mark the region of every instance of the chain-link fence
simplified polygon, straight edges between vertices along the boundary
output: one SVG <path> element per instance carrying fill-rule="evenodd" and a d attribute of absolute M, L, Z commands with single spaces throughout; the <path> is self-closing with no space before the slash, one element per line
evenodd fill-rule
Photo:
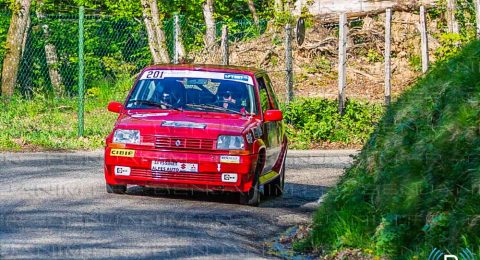
<path fill-rule="evenodd" d="M 21 60 L 16 89 L 26 95 L 36 92 L 47 92 L 60 88 L 68 95 L 76 95 L 78 86 L 78 46 L 79 42 L 78 33 L 78 14 L 44 15 L 33 14 Z M 84 23 L 85 80 L 87 89 L 100 81 L 109 80 L 114 81 L 118 78 L 126 75 L 130 76 L 152 62 L 152 58 L 149 48 L 145 26 L 141 18 L 129 18 L 99 15 L 86 15 Z M 246 19 L 238 21 L 220 22 L 216 24 L 217 34 L 220 38 L 222 25 L 229 24 L 229 41 L 237 41 L 258 36 L 266 30 L 267 21 L 262 21 L 258 24 Z M 180 15 L 179 24 L 183 43 L 187 52 L 193 52 L 204 47 L 205 24 L 189 23 L 188 18 Z M 4 12 L 0 12 L 0 72 L 6 48 L 6 38 L 11 14 Z M 174 18 L 163 20 L 163 28 L 170 57 L 174 57 Z"/>

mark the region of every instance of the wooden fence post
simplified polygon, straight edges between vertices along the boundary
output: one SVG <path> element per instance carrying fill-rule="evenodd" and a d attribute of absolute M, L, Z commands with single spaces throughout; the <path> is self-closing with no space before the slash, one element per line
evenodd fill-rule
<path fill-rule="evenodd" d="M 476 25 L 477 39 L 480 39 L 480 0 L 475 0 L 474 3 L 475 1 L 476 18 Z"/>
<path fill-rule="evenodd" d="M 221 44 L 222 56 L 222 64 L 225 65 L 229 65 L 229 55 L 228 36 L 228 27 L 227 25 L 223 25 L 222 30 Z"/>
<path fill-rule="evenodd" d="M 391 29 L 392 15 L 392 11 L 389 7 L 386 11 L 385 37 L 385 58 L 384 56 L 385 64 L 385 103 L 387 106 L 390 105 L 391 99 Z"/>
<path fill-rule="evenodd" d="M 346 13 L 341 13 L 339 21 L 339 37 L 338 72 L 338 86 L 339 94 L 338 99 L 339 97 L 338 103 L 339 101 L 338 109 L 340 114 L 343 115 L 345 106 L 345 98 L 346 76 L 346 63 L 347 41 L 347 29 L 348 31 L 347 18 Z"/>
<path fill-rule="evenodd" d="M 174 64 L 178 64 L 179 62 L 179 44 L 180 38 L 179 40 L 180 32 L 179 18 L 177 14 L 174 17 Z"/>
<path fill-rule="evenodd" d="M 421 38 L 421 42 L 422 62 L 422 72 L 425 73 L 428 71 L 429 64 L 428 43 L 427 22 L 426 23 L 425 7 L 421 5 L 420 10 L 420 22 Z"/>
<path fill-rule="evenodd" d="M 287 95 L 286 102 L 287 104 L 294 100 L 293 84 L 293 64 L 292 49 L 292 45 L 291 40 L 292 42 L 291 31 L 291 25 L 287 24 L 285 28 L 285 44 L 286 66 L 286 85 Z"/>
<path fill-rule="evenodd" d="M 456 0 L 447 0 L 447 20 L 448 32 L 451 33 L 459 33 L 459 26 L 455 15 L 456 13 Z"/>

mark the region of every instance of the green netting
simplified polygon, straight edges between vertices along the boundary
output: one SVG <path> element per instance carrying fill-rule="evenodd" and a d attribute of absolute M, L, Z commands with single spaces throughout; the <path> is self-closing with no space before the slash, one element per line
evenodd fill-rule
<path fill-rule="evenodd" d="M 48 92 L 54 89 L 54 81 L 59 82 L 67 94 L 73 95 L 77 94 L 78 74 L 78 14 L 49 15 L 40 18 L 32 14 L 31 23 L 20 66 L 16 89 L 27 95 L 36 92 Z M 121 77 L 130 76 L 152 62 L 152 57 L 149 49 L 147 33 L 142 19 L 95 15 L 86 15 L 85 20 L 85 46 L 85 76 L 86 88 L 94 87 L 98 82 L 107 80 L 113 82 Z M 217 35 L 220 39 L 222 25 L 229 24 L 229 41 L 237 41 L 258 36 L 266 30 L 267 21 L 262 21 L 257 25 L 247 19 L 238 21 L 217 22 Z M 205 25 L 190 23 L 186 17 L 179 15 L 179 23 L 181 30 L 181 38 L 187 53 L 203 48 L 204 43 Z M 0 70 L 5 52 L 5 42 L 9 24 L 10 14 L 0 11 Z M 165 33 L 167 46 L 170 56 L 174 57 L 174 18 L 164 20 L 163 27 Z M 52 71 L 58 73 L 59 77 L 52 77 Z"/>

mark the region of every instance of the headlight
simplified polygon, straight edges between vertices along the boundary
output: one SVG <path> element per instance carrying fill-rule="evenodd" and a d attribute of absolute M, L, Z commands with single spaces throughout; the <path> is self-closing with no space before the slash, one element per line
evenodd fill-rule
<path fill-rule="evenodd" d="M 128 130 L 119 129 L 114 132 L 113 142 L 116 143 L 135 144 L 140 144 L 140 131 L 138 130 Z"/>
<path fill-rule="evenodd" d="M 219 136 L 217 140 L 217 149 L 224 150 L 243 150 L 245 147 L 244 138 L 241 136 Z"/>

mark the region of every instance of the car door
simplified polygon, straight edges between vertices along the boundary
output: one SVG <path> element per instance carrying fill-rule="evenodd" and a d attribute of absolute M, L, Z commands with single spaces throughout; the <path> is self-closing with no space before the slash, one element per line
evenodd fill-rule
<path fill-rule="evenodd" d="M 278 156 L 280 150 L 280 146 L 278 136 L 278 122 L 264 122 L 262 126 L 263 134 L 262 139 L 264 140 L 266 147 L 266 160 L 264 169 L 263 174 L 271 171 L 275 163 Z M 268 79 L 265 75 L 261 75 L 256 78 L 258 83 L 259 91 L 260 101 L 262 112 L 262 117 L 266 110 L 275 109 L 275 106 L 268 90 L 269 87 L 267 85 Z"/>

